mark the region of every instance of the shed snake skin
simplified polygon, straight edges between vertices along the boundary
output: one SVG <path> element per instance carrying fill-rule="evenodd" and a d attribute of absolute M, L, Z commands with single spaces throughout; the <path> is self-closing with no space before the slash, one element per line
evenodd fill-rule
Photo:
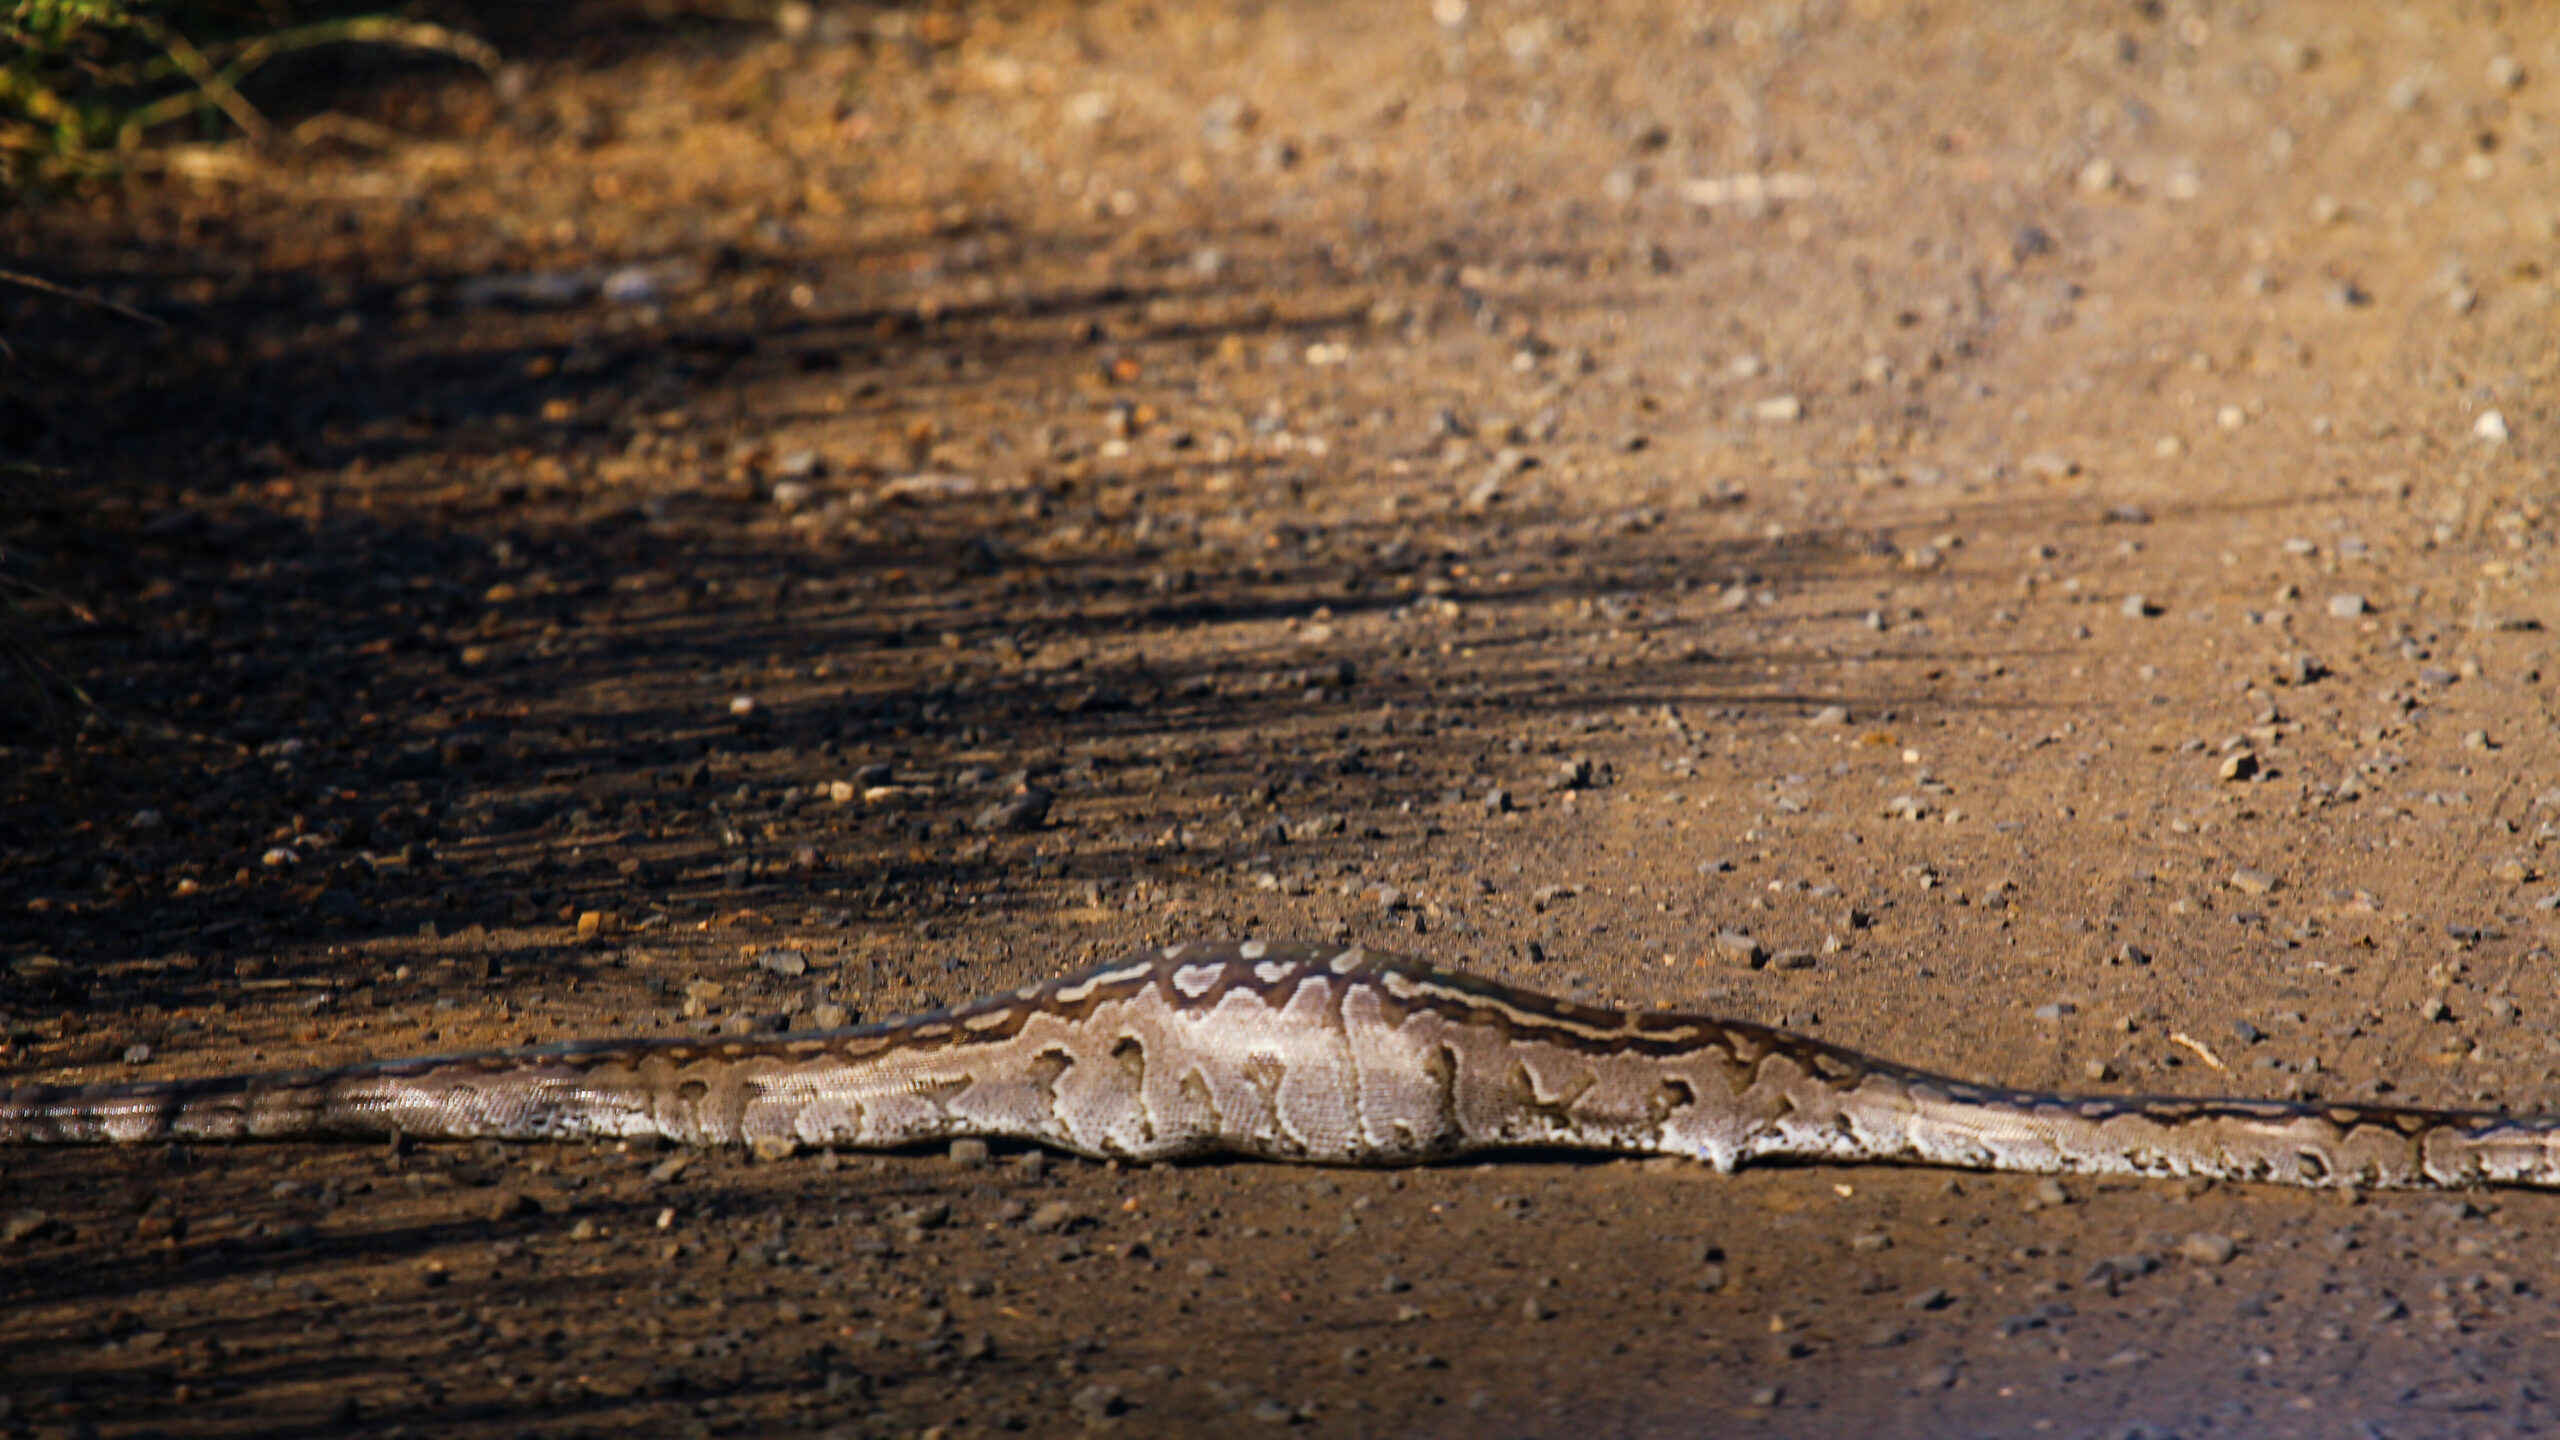
<path fill-rule="evenodd" d="M 2193 1176 L 2305 1186 L 2425 1189 L 2491 1185 L 2560 1187 L 2560 1119 L 2350 1104 L 2068 1095 L 1970 1085 L 1773 1028 L 1701 1016 L 1613 1011 L 1545 997 L 1367 950 L 1249 943 L 1174 946 L 930 1015 L 841 1031 L 732 1039 L 618 1040 L 287 1073 L 0 1091 L 0 1144 L 471 1136 L 519 1140 L 653 1136 L 691 1145 L 902 1147 L 967 1136 L 1028 1141 L 1094 1157 L 1147 1161 L 1218 1154 L 1355 1167 L 1413 1165 L 1484 1151 L 1536 1148 L 1690 1157 L 1724 1171 L 1762 1160 L 1910 1163 L 2030 1173 Z"/>

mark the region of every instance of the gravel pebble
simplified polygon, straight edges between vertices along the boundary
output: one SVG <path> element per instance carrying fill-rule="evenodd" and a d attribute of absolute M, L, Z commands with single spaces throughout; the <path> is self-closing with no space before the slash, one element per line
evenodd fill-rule
<path fill-rule="evenodd" d="M 1038 828 L 1048 815 L 1053 799 L 1049 792 L 1035 787 L 1024 786 L 1011 795 L 981 809 L 972 819 L 972 828 L 981 831 L 1026 831 Z"/>
<path fill-rule="evenodd" d="M 1097 1424 L 1122 1414 L 1126 1407 L 1122 1391 L 1117 1386 L 1095 1383 L 1079 1388 L 1069 1399 L 1069 1408 L 1087 1424 Z"/>
<path fill-rule="evenodd" d="M 2227 1235 L 2209 1232 L 2199 1232 L 2189 1235 L 2180 1241 L 2177 1248 L 2180 1256 L 2189 1261 L 2200 1265 L 2219 1266 L 2228 1263 L 2237 1253 L 2237 1244 Z"/>
<path fill-rule="evenodd" d="M 2268 872 L 2247 868 L 2234 870 L 2228 880 L 2230 887 L 2246 895 L 2261 896 L 2271 893 L 2279 884 L 2277 877 Z"/>
<path fill-rule="evenodd" d="M 1061 1231 L 1072 1227 L 1079 1218 L 1076 1208 L 1066 1201 L 1052 1200 L 1038 1206 L 1024 1222 L 1024 1229 L 1034 1233 L 1047 1233 Z"/>
<path fill-rule="evenodd" d="M 2367 613 L 2367 601 L 2361 594 L 2344 593 L 2331 596 L 2327 603 L 2328 613 L 2334 618 L 2356 618 Z"/>
<path fill-rule="evenodd" d="M 1713 943 L 1717 952 L 1725 957 L 1757 968 L 1765 962 L 1767 953 L 1758 940 L 1747 932 L 1733 929 L 1722 929 L 1715 935 Z"/>

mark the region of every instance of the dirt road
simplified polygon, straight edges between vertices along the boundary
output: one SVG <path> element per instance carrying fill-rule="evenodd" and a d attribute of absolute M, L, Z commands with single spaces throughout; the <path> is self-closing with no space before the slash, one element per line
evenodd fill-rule
<path fill-rule="evenodd" d="M 0 216 L 0 257 L 164 316 L 167 335 L 9 292 L 0 453 L 62 471 L 14 482 L 0 544 L 54 655 L 118 724 L 47 733 L 21 687 L 0 761 L 0 1001 L 11 1077 L 172 1076 L 611 1034 L 751 1031 L 889 1017 L 1179 937 L 1354 938 L 1563 995 L 1731 1013 L 1964 1076 L 2034 1086 L 2545 1108 L 2560 1080 L 2551 655 L 2554 16 L 2501 5 L 1148 5 L 783 10 L 752 26 L 591 10 L 509 47 L 504 84 L 420 69 L 320 93 L 357 122 L 292 162 L 196 148 L 111 194 Z M 1350 1436 L 2477 1436 L 2551 1428 L 2560 1198 L 2387 1196 L 1816 1167 L 1720 1178 L 1678 1165 L 1518 1162 L 1383 1175 L 1240 1164 L 1135 1171 L 1042 1156 L 679 1156 L 577 1147 L 422 1146 L 0 1156 L 0 1412 L 13 1433 L 60 1435 L 1197 1434 L 1248 1426 Z"/>

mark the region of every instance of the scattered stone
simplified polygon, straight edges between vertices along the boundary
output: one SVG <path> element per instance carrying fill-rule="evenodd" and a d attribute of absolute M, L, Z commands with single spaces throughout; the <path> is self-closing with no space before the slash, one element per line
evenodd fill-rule
<path fill-rule="evenodd" d="M 1483 806 L 1489 813 L 1496 814 L 1510 813 L 1514 808 L 1512 795 L 1508 790 L 1496 787 L 1487 791 L 1483 798 Z"/>
<path fill-rule="evenodd" d="M 2366 615 L 2368 608 L 2365 597 L 2355 593 L 2342 593 L 2331 596 L 2327 603 L 2327 612 L 2334 618 L 2347 619 Z"/>
<path fill-rule="evenodd" d="M 962 1138 L 952 1141 L 949 1151 L 949 1159 L 956 1165 L 969 1169 L 982 1168 L 988 1164 L 990 1159 L 990 1148 L 986 1140 L 974 1138 Z"/>
<path fill-rule="evenodd" d="M 1286 1404 L 1274 1399 L 1264 1399 L 1253 1406 L 1248 1413 L 1250 1418 L 1259 1423 L 1272 1424 L 1292 1424 L 1298 1419 L 1297 1412 Z"/>
<path fill-rule="evenodd" d="M 1051 1233 L 1065 1231 L 1075 1226 L 1080 1217 L 1074 1206 L 1066 1201 L 1053 1200 L 1044 1203 L 1034 1210 L 1023 1223 L 1023 1229 L 1033 1233 Z"/>
<path fill-rule="evenodd" d="M 484 1212 L 489 1220 L 498 1222 L 541 1213 L 541 1203 L 530 1195 L 514 1189 L 499 1189 L 491 1195 Z"/>
<path fill-rule="evenodd" d="M 615 911 L 590 910 L 579 913 L 576 925 L 577 939 L 588 941 L 620 933 L 622 926 L 621 916 Z"/>
<path fill-rule="evenodd" d="M 1552 1319 L 1557 1312 L 1534 1295 L 1524 1299 L 1520 1307 L 1520 1313 L 1524 1319 L 1534 1322 L 1540 1322 Z"/>
<path fill-rule="evenodd" d="M 2077 1006 L 2070 1002 L 2056 1001 L 2037 1007 L 2033 1013 L 2036 1019 L 2047 1022 L 2056 1022 L 2077 1014 Z"/>
<path fill-rule="evenodd" d="M 1792 423 L 1804 418 L 1805 408 L 1800 398 L 1793 395 L 1784 395 L 1759 401 L 1753 408 L 1753 418 L 1764 423 Z"/>
<path fill-rule="evenodd" d="M 805 953 L 797 949 L 778 948 L 766 950 L 758 956 L 757 963 L 760 968 L 779 976 L 794 978 L 804 975 L 809 967 Z"/>
<path fill-rule="evenodd" d="M 0 1245 L 16 1245 L 29 1240 L 42 1238 L 52 1233 L 57 1224 L 47 1212 L 34 1208 L 24 1208 L 12 1213 L 4 1220 L 0 1220 Z"/>
<path fill-rule="evenodd" d="M 1728 928 L 1718 931 L 1713 942 L 1716 951 L 1728 959 L 1757 968 L 1765 963 L 1767 952 L 1756 938 L 1747 932 Z"/>
<path fill-rule="evenodd" d="M 2056 1178 L 2046 1177 L 2037 1181 L 2034 1187 L 2034 1195 L 2037 1202 L 2043 1207 L 2061 1207 L 2071 1203 L 2072 1198 L 2065 1186 Z"/>
<path fill-rule="evenodd" d="M 2245 781 L 2256 777 L 2260 772 L 2260 762 L 2253 752 L 2246 750 L 2239 750 L 2226 755 L 2217 767 L 2217 773 L 2220 779 L 2227 782 Z"/>
<path fill-rule="evenodd" d="M 765 1163 L 775 1163 L 793 1158 L 801 1152 L 800 1141 L 792 1136 L 757 1136 L 751 1143 L 751 1152 L 757 1161 Z"/>
<path fill-rule="evenodd" d="M 2237 1244 L 2227 1235 L 2208 1232 L 2198 1232 L 2187 1236 L 2179 1242 L 2177 1248 L 2180 1256 L 2192 1263 L 2209 1266 L 2218 1266 L 2228 1263 L 2237 1253 Z"/>
<path fill-rule="evenodd" d="M 2298 687 L 2312 684 L 2330 673 L 2327 667 L 2316 657 L 2305 654 L 2291 654 L 2279 660 L 2275 668 L 2275 677 L 2279 684 Z"/>
<path fill-rule="evenodd" d="M 2127 595 L 2121 603 L 2120 611 L 2127 618 L 2147 618 L 2161 614 L 2161 608 L 2152 602 L 2147 595 L 2137 593 Z"/>
<path fill-rule="evenodd" d="M 2493 445 L 2506 443 L 2510 434 L 2508 425 L 2501 411 L 2489 410 L 2478 416 L 2471 429 L 2474 438 L 2484 443 Z"/>
<path fill-rule="evenodd" d="M 2228 882 L 2231 887 L 2246 895 L 2261 896 L 2268 894 L 2277 888 L 2279 882 L 2273 874 L 2255 869 L 2242 868 L 2234 871 L 2230 876 Z"/>
<path fill-rule="evenodd" d="M 600 1232 L 593 1219 L 579 1219 L 571 1229 L 569 1237 L 573 1242 L 585 1243 L 597 1239 Z"/>
<path fill-rule="evenodd" d="M 1046 820 L 1054 798 L 1045 790 L 1025 785 L 1019 788 L 1011 795 L 983 808 L 973 817 L 972 826 L 980 832 L 1035 830 Z"/>
<path fill-rule="evenodd" d="M 1099 1424 L 1122 1414 L 1127 1407 L 1119 1387 L 1095 1382 L 1078 1389 L 1069 1400 L 1069 1408 L 1087 1424 Z"/>

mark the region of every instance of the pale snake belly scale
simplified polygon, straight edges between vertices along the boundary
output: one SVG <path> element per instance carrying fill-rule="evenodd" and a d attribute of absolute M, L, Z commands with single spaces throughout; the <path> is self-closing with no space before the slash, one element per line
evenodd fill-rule
<path fill-rule="evenodd" d="M 17 1085 L 0 1092 L 0 1144 L 252 1139 L 661 1137 L 678 1143 L 893 1148 L 963 1137 L 1021 1140 L 1092 1156 L 1144 1161 L 1220 1154 L 1339 1165 L 1402 1166 L 1503 1149 L 1546 1148 L 1689 1157 L 1726 1171 L 1756 1161 L 1901 1162 L 2044 1174 L 2191 1176 L 2331 1187 L 2560 1186 L 2560 1119 L 2380 1106 L 2057 1094 L 1968 1084 L 1769 1027 L 1700 1016 L 1582 1006 L 1363 949 L 1251 943 L 1173 946 L 935 1014 L 843 1031 L 727 1039 L 633 1039 L 256 1075 L 74 1086 Z"/>

